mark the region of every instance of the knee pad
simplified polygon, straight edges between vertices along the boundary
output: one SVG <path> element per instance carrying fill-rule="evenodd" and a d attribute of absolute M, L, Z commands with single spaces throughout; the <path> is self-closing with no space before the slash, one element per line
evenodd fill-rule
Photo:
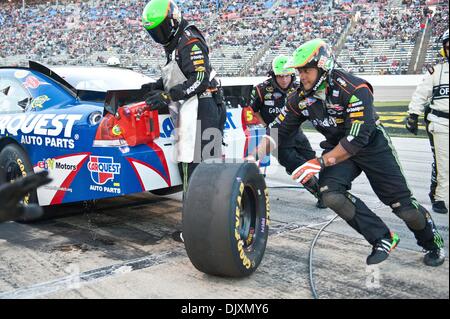
<path fill-rule="evenodd" d="M 348 197 L 346 193 L 335 191 L 327 191 L 322 194 L 322 198 L 325 205 L 334 211 L 342 218 L 346 221 L 352 220 L 355 216 L 356 212 L 356 208 L 352 201 Z"/>
<path fill-rule="evenodd" d="M 401 219 L 405 222 L 410 229 L 418 231 L 426 228 L 427 224 L 426 210 L 422 207 L 417 208 L 411 204 L 403 206 L 398 208 L 394 209 L 394 213 Z"/>

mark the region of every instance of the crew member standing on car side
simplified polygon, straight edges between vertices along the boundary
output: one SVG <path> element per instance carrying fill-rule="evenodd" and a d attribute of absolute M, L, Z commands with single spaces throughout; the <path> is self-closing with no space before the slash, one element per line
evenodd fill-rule
<path fill-rule="evenodd" d="M 164 111 L 168 109 L 176 128 L 175 132 L 176 144 L 176 155 L 183 183 L 183 198 L 186 193 L 191 175 L 200 162 L 210 159 L 222 159 L 222 132 L 226 118 L 226 112 L 215 76 L 216 72 L 212 69 L 209 59 L 209 49 L 205 39 L 199 29 L 184 19 L 177 4 L 171 0 L 151 0 L 144 9 L 142 19 L 143 25 L 154 41 L 164 47 L 167 63 L 162 69 L 162 76 L 156 83 L 144 85 L 142 89 L 148 89 L 150 97 L 145 100 L 152 110 Z M 178 231 L 173 234 L 175 241 L 183 242 L 182 231 Z"/>

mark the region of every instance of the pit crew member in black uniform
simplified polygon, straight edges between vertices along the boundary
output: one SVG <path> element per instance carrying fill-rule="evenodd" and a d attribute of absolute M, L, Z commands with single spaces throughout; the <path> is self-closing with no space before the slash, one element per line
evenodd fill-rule
<path fill-rule="evenodd" d="M 220 135 L 224 125 L 226 116 L 223 104 L 218 93 L 215 72 L 212 68 L 209 59 L 209 49 L 205 39 L 199 30 L 182 17 L 179 7 L 173 0 L 152 0 L 146 6 L 143 13 L 143 25 L 155 42 L 163 46 L 167 57 L 167 63 L 162 70 L 162 77 L 155 83 L 142 86 L 150 92 L 149 97 L 145 100 L 151 109 L 165 111 L 169 109 L 177 129 L 177 160 L 180 164 L 180 170 L 183 180 L 184 190 L 186 191 L 189 179 L 197 165 L 204 160 L 212 158 L 220 159 L 222 138 Z M 210 153 L 203 150 L 208 143 L 215 143 Z M 206 131 L 215 133 L 214 137 L 202 134 Z"/>
<path fill-rule="evenodd" d="M 155 42 L 163 46 L 167 57 L 167 63 L 162 69 L 162 78 L 155 83 L 142 86 L 150 92 L 146 102 L 152 110 L 169 111 L 176 127 L 176 159 L 179 164 L 180 173 L 183 181 L 183 195 L 186 193 L 190 177 L 199 163 L 209 159 L 222 161 L 222 136 L 226 118 L 225 107 L 218 89 L 214 71 L 211 66 L 209 58 L 209 49 L 205 39 L 199 29 L 184 19 L 177 4 L 172 0 L 151 0 L 145 7 L 142 18 L 144 27 Z M 173 234 L 173 238 L 177 241 L 183 241 L 182 232 L 178 231 Z"/>
<path fill-rule="evenodd" d="M 289 57 L 281 55 L 275 58 L 272 63 L 272 69 L 270 73 L 270 79 L 254 87 L 251 96 L 250 105 L 261 123 L 267 127 L 271 123 L 279 116 L 286 105 L 288 95 L 295 92 L 298 88 L 299 84 L 296 80 L 294 69 L 285 67 Z M 300 129 L 286 139 L 281 141 L 278 150 L 278 161 L 286 170 L 289 175 L 297 168 L 306 162 L 316 157 L 316 155 L 303 131 Z M 319 208 L 326 208 L 320 199 L 319 192 L 319 186 L 317 177 L 314 177 L 303 186 L 318 199 L 316 206 Z"/>
<path fill-rule="evenodd" d="M 384 222 L 357 197 L 349 193 L 354 179 L 364 172 L 377 196 L 385 205 L 389 205 L 395 214 L 403 220 L 414 234 L 418 243 L 426 252 L 424 263 L 429 266 L 438 266 L 443 264 L 445 260 L 444 242 L 427 210 L 416 201 L 409 189 L 390 139 L 380 122 L 373 104 L 373 90 L 369 83 L 348 73 L 334 69 L 334 58 L 328 45 L 322 39 L 315 39 L 304 44 L 294 52 L 291 67 L 297 69 L 300 75 L 301 87 L 287 102 L 287 115 L 272 127 L 278 128 L 280 140 L 288 136 L 307 120 L 311 121 L 314 126 L 327 139 L 320 144 L 324 151 L 323 156 L 312 160 L 301 166 L 293 173 L 293 178 L 304 185 L 312 176 L 320 172 L 319 182 L 324 203 L 333 210 L 374 247 L 367 259 L 369 265 L 381 263 L 386 259 L 399 242 L 398 235 L 390 231 Z M 274 142 L 269 136 L 270 130 L 255 153 L 257 157 L 263 156 Z"/>

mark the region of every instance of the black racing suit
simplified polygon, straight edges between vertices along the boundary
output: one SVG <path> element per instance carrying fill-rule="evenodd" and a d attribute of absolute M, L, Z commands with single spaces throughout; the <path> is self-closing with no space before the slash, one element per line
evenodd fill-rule
<path fill-rule="evenodd" d="M 284 90 L 277 84 L 276 79 L 273 77 L 254 87 L 251 95 L 250 104 L 254 112 L 259 113 L 263 119 L 266 125 L 270 125 L 279 116 L 286 105 L 288 95 L 296 92 L 299 87 L 299 83 L 293 80 L 288 88 Z M 300 128 L 299 128 L 287 137 L 280 140 L 278 147 L 278 161 L 286 170 L 289 176 L 299 167 L 308 161 L 316 157 L 316 153 L 312 148 L 308 139 Z M 304 187 L 309 191 L 319 199 L 319 187 L 317 182 L 317 178 L 314 178 Z"/>
<path fill-rule="evenodd" d="M 280 140 L 289 136 L 304 122 L 309 120 L 318 131 L 324 135 L 326 140 L 320 144 L 326 154 L 339 144 L 353 157 L 334 166 L 328 167 L 321 172 L 319 180 L 323 201 L 357 231 L 365 237 L 367 241 L 373 245 L 383 238 L 390 238 L 390 231 L 383 221 L 359 199 L 348 192 L 351 188 L 352 181 L 364 172 L 377 196 L 385 205 L 389 205 L 395 214 L 405 221 L 410 230 L 414 233 L 419 245 L 428 250 L 443 248 L 443 240 L 436 228 L 429 213 L 414 198 L 408 186 L 389 136 L 381 124 L 373 104 L 373 90 L 369 83 L 346 72 L 335 70 L 329 76 L 326 89 L 316 93 L 313 97 L 304 97 L 300 89 L 288 99 L 286 115 L 278 117 L 272 127 L 278 129 Z"/>
<path fill-rule="evenodd" d="M 203 36 L 199 30 L 193 25 L 188 25 L 187 21 L 183 20 L 180 26 L 180 30 L 172 41 L 165 48 L 168 64 L 172 59 L 172 54 L 175 49 L 175 58 L 181 70 L 187 79 L 187 81 L 171 89 L 169 93 L 173 101 L 186 100 L 197 94 L 198 100 L 198 119 L 202 125 L 197 125 L 197 144 L 201 139 L 201 148 L 196 147 L 195 158 L 193 163 L 186 164 L 180 163 L 180 169 L 184 183 L 188 181 L 194 170 L 200 162 L 210 158 L 221 158 L 221 147 L 222 139 L 211 136 L 202 136 L 205 131 L 212 128 L 222 131 L 225 123 L 226 113 L 224 105 L 215 99 L 217 88 L 217 84 L 216 80 L 209 81 L 212 70 L 209 58 L 209 49 Z M 163 79 L 161 78 L 154 85 L 154 90 L 164 90 Z M 210 152 L 203 152 L 206 146 L 214 141 L 214 146 Z"/>

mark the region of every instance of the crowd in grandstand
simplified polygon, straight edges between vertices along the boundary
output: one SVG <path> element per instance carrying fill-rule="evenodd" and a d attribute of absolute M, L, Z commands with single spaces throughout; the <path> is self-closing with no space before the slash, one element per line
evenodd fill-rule
<path fill-rule="evenodd" d="M 414 44 L 426 25 L 427 19 L 431 22 L 433 35 L 440 34 L 448 25 L 448 5 L 436 8 L 434 12 L 427 8 L 424 0 L 411 0 L 395 1 L 401 7 L 390 7 L 391 0 L 283 0 L 279 1 L 243 0 L 177 0 L 186 18 L 195 22 L 207 37 L 214 56 L 245 67 L 252 57 L 268 49 L 287 48 L 291 51 L 301 43 L 312 38 L 322 37 L 335 46 L 343 39 L 343 48 L 354 53 L 346 57 L 353 72 L 363 72 L 367 68 L 366 64 L 386 60 L 383 54 L 376 56 L 370 61 L 361 57 L 361 50 L 370 49 L 372 40 L 380 39 L 388 42 L 392 49 L 405 50 L 400 44 L 407 43 Z M 146 0 L 122 0 L 100 1 L 88 0 L 27 1 L 26 9 L 22 10 L 21 1 L 0 3 L 0 64 L 4 58 L 16 57 L 20 64 L 32 58 L 52 64 L 69 63 L 89 65 L 105 63 L 108 56 L 119 55 L 125 65 L 153 74 L 158 73 L 158 64 L 164 63 L 162 49 L 151 41 L 141 26 L 140 19 Z M 252 74 L 263 74 L 269 66 L 263 54 L 248 71 Z M 391 64 L 392 68 L 385 71 L 392 73 L 402 73 L 410 62 L 405 59 L 392 59 Z M 346 34 L 355 18 L 359 18 L 350 33 Z M 229 75 L 225 68 L 219 72 Z"/>

